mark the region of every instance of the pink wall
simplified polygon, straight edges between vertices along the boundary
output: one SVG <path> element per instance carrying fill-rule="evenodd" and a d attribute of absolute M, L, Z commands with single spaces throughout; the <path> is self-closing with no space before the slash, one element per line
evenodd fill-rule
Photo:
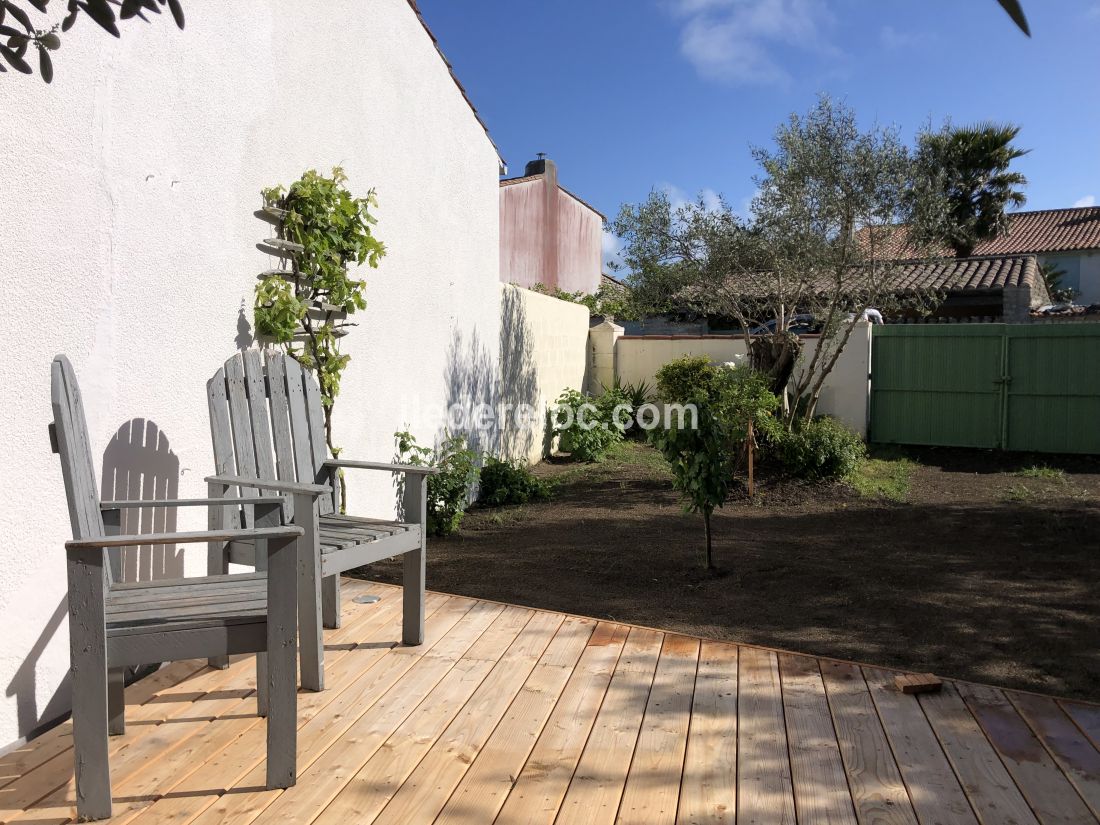
<path fill-rule="evenodd" d="M 549 172 L 500 186 L 500 281 L 530 288 L 541 283 L 552 289 L 556 287 L 572 292 L 580 291 L 594 293 L 600 285 L 602 266 L 602 216 L 556 185 L 556 172 L 548 160 Z"/>
<path fill-rule="evenodd" d="M 529 288 L 543 281 L 547 268 L 544 246 L 544 230 L 546 225 L 545 182 L 541 176 L 524 181 L 500 186 L 500 281 Z"/>
<path fill-rule="evenodd" d="M 600 286 L 602 265 L 602 219 L 600 215 L 565 191 L 558 189 L 558 209 L 557 282 L 561 289 L 571 292 L 581 291 L 594 294 Z"/>

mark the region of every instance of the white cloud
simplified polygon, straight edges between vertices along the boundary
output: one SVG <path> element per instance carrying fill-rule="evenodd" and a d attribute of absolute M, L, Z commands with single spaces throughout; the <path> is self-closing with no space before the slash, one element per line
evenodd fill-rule
<path fill-rule="evenodd" d="M 826 41 L 825 32 L 834 22 L 824 0 L 670 0 L 669 6 L 673 15 L 684 20 L 680 41 L 681 52 L 703 77 L 730 83 L 768 85 L 789 83 L 792 75 L 777 61 L 777 53 L 785 48 L 830 54 L 835 54 L 837 50 Z"/>
<path fill-rule="evenodd" d="M 1074 208 L 1087 207 L 1091 207 L 1096 205 L 1097 199 L 1095 195 L 1087 195 L 1074 202 L 1073 206 Z"/>
<path fill-rule="evenodd" d="M 609 261 L 621 265 L 621 253 L 623 246 L 623 241 L 606 229 L 604 228 L 602 238 L 602 258 L 605 270 Z"/>
<path fill-rule="evenodd" d="M 712 211 L 719 209 L 722 205 L 722 197 L 716 190 L 709 188 L 702 188 L 696 196 L 691 196 L 683 189 L 673 184 L 664 183 L 656 187 L 668 196 L 673 212 L 687 205 L 695 203 L 701 198 L 705 209 Z M 696 0 L 696 2 L 704 2 L 707 0 Z"/>

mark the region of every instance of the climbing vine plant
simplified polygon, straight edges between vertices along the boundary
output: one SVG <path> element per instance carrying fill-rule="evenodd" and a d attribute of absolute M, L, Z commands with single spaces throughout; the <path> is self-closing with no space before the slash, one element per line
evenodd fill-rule
<path fill-rule="evenodd" d="M 348 269 L 364 264 L 375 268 L 385 253 L 385 245 L 372 234 L 376 220 L 369 211 L 378 205 L 373 188 L 362 198 L 353 197 L 346 187 L 347 178 L 342 168 L 336 166 L 329 177 L 310 169 L 287 188 L 279 185 L 262 191 L 266 212 L 280 222 L 279 238 L 273 242 L 287 258 L 287 269 L 268 272 L 256 288 L 254 315 L 256 331 L 285 347 L 286 352 L 317 376 L 325 415 L 326 441 L 335 456 L 339 451 L 332 442 L 332 408 L 340 391 L 341 377 L 351 357 L 340 349 L 340 340 L 354 324 L 346 319 L 366 306 L 366 282 L 352 276 Z"/>

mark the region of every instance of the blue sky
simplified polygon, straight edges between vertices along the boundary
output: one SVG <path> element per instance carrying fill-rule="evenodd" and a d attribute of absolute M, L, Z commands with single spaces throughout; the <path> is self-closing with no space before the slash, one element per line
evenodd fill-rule
<path fill-rule="evenodd" d="M 1023 0 L 1034 37 L 1024 38 L 993 0 L 559 0 L 420 0 L 421 9 L 515 174 L 541 150 L 558 162 L 561 182 L 611 217 L 622 203 L 641 200 L 653 188 L 669 188 L 677 198 L 720 192 L 735 209 L 742 209 L 754 191 L 750 145 L 769 143 L 776 126 L 792 111 L 806 112 L 820 91 L 848 101 L 866 126 L 875 122 L 898 125 L 907 139 L 925 122 L 1012 121 L 1024 127 L 1018 142 L 1033 151 L 1018 164 L 1030 180 L 1028 210 L 1100 203 L 1100 0 Z"/>

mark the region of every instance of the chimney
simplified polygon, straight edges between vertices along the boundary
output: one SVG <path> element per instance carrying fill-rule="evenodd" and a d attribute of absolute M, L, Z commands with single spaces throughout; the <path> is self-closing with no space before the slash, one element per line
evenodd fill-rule
<path fill-rule="evenodd" d="M 541 152 L 537 154 L 537 159 L 528 162 L 525 167 L 524 173 L 524 177 L 534 176 L 551 172 L 556 182 L 556 164 L 547 157 L 545 153 Z"/>

